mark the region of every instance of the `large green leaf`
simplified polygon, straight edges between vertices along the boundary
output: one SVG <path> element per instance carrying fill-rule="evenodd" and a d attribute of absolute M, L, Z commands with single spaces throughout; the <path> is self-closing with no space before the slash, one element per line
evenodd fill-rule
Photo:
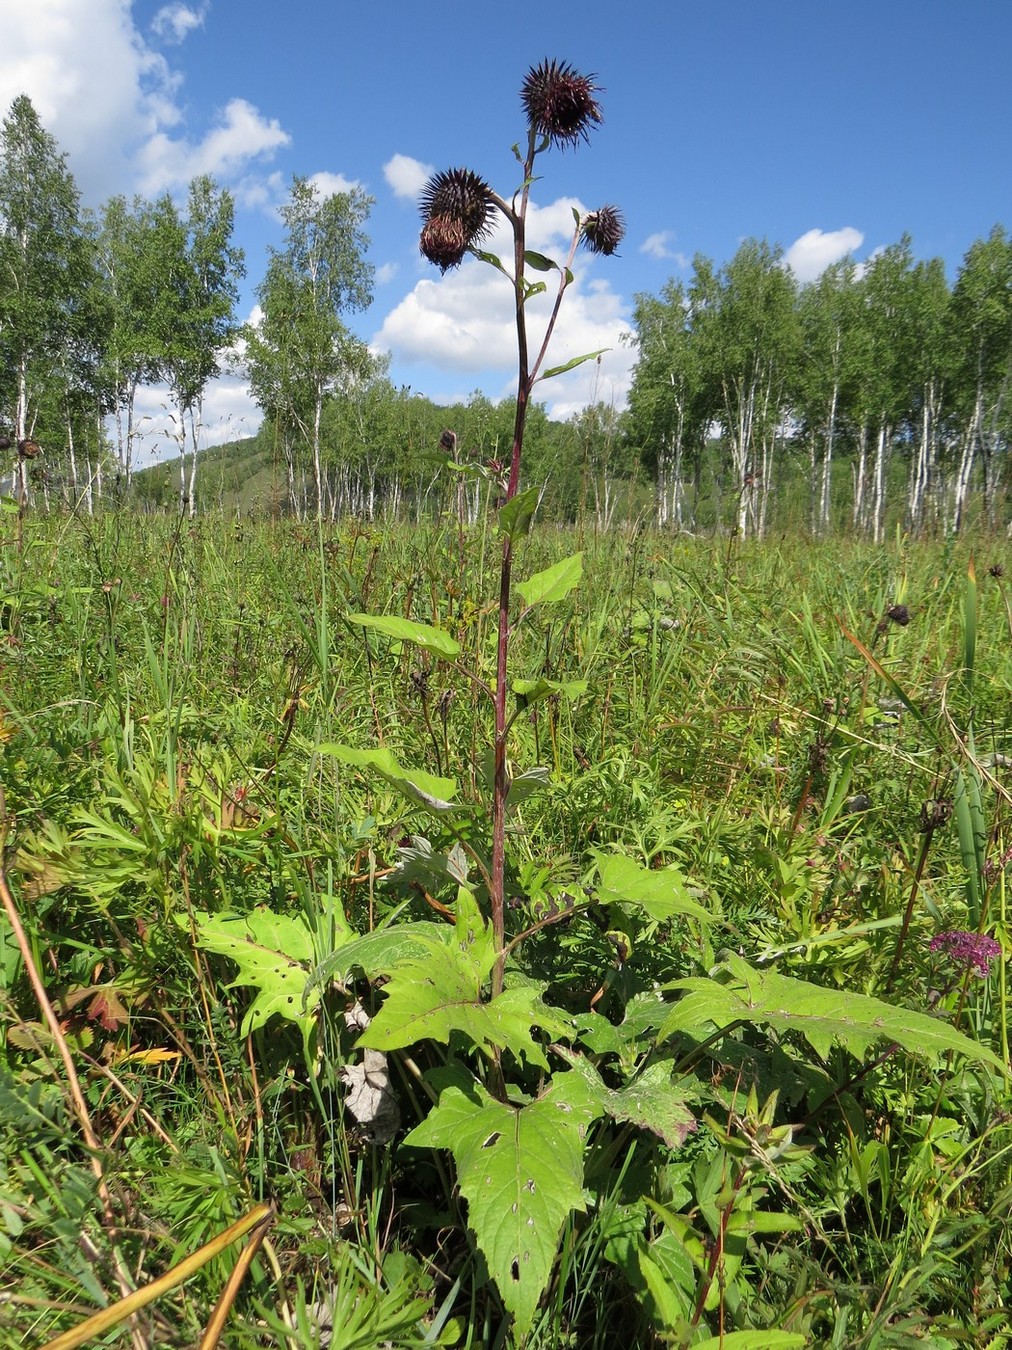
<path fill-rule="evenodd" d="M 728 954 L 722 972 L 726 978 L 687 978 L 665 987 L 686 991 L 658 1030 L 659 1041 L 679 1032 L 701 1035 L 742 1023 L 760 1023 L 780 1030 L 800 1032 L 823 1057 L 837 1041 L 857 1056 L 878 1042 L 895 1043 L 911 1053 L 935 1059 L 951 1051 L 1006 1073 L 1002 1061 L 989 1049 L 957 1031 L 943 1019 L 889 1004 L 871 996 L 834 988 L 826 988 L 771 971 L 757 971 L 734 954 Z"/>
<path fill-rule="evenodd" d="M 240 971 L 229 987 L 252 986 L 257 993 L 242 1022 L 240 1033 L 243 1037 L 277 1015 L 308 1029 L 314 1021 L 313 1010 L 320 999 L 316 989 L 306 998 L 308 967 L 314 958 L 314 937 L 302 916 L 280 915 L 262 906 L 243 916 L 225 916 L 194 912 L 197 945 L 206 950 L 230 958 Z M 178 915 L 177 922 L 184 928 L 189 926 L 189 915 Z"/>
<path fill-rule="evenodd" d="M 556 1050 L 586 1082 L 591 1099 L 600 1105 L 601 1113 L 619 1121 L 627 1122 L 658 1135 L 672 1148 L 681 1146 L 688 1134 L 696 1129 L 696 1120 L 687 1102 L 699 1092 L 691 1080 L 673 1080 L 670 1063 L 659 1061 L 650 1065 L 629 1085 L 621 1089 L 608 1088 L 592 1064 L 584 1056 L 559 1045 Z"/>
<path fill-rule="evenodd" d="M 562 599 L 580 583 L 583 570 L 583 552 L 577 553 L 534 575 L 515 588 L 527 607 L 540 603 L 552 603 Z"/>
<path fill-rule="evenodd" d="M 543 1027 L 554 1037 L 571 1035 L 571 1027 L 563 1016 L 543 1003 L 538 987 L 509 988 L 488 1002 L 481 995 L 496 958 L 491 926 L 485 923 L 471 894 L 463 889 L 458 894 L 455 931 L 443 930 L 433 937 L 418 936 L 418 952 L 392 967 L 382 1006 L 358 1044 L 386 1052 L 429 1039 L 448 1044 L 452 1033 L 464 1034 L 476 1047 L 505 1049 L 547 1070 L 548 1064 L 542 1047 L 532 1036 L 532 1027 Z"/>
<path fill-rule="evenodd" d="M 335 980 L 343 982 L 353 970 L 361 969 L 369 979 L 385 975 L 400 962 L 413 958 L 422 958 L 432 953 L 434 942 L 441 941 L 446 928 L 431 922 L 397 923 L 350 940 L 328 955 L 313 971 L 307 989 L 317 989 Z"/>
<path fill-rule="evenodd" d="M 458 790 L 456 779 L 438 777 L 421 770 L 404 768 L 388 748 L 359 749 L 335 743 L 324 743 L 319 748 L 319 753 L 331 755 L 345 763 L 374 771 L 412 801 L 434 813 L 468 809 L 455 804 L 451 800 Z"/>
<path fill-rule="evenodd" d="M 676 867 L 669 867 L 657 870 L 645 868 L 626 855 L 598 853 L 596 858 L 599 880 L 598 888 L 601 901 L 606 904 L 619 903 L 633 905 L 653 920 L 665 921 L 679 914 L 690 916 L 702 922 L 710 922 L 712 916 L 690 896 L 684 877 Z"/>
<path fill-rule="evenodd" d="M 407 642 L 421 649 L 452 660 L 459 654 L 460 645 L 450 634 L 433 626 L 396 616 L 380 616 L 363 613 L 348 613 L 348 621 L 362 627 L 369 628 L 391 638 Z"/>
<path fill-rule="evenodd" d="M 556 1074 L 545 1093 L 527 1105 L 515 1106 L 493 1100 L 480 1084 L 459 1074 L 444 1087 L 431 1114 L 405 1138 L 404 1144 L 448 1149 L 454 1157 L 460 1189 L 468 1204 L 468 1220 L 507 1310 L 513 1315 L 519 1337 L 528 1331 L 553 1269 L 561 1227 L 569 1213 L 586 1209 L 582 1186 L 586 1128 L 599 1112 L 580 1076 L 572 1073 Z"/>

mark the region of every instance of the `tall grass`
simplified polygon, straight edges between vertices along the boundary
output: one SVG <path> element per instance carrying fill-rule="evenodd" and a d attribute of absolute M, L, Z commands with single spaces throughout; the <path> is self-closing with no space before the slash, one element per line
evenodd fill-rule
<path fill-rule="evenodd" d="M 365 610 L 435 625 L 460 639 L 462 666 L 491 679 L 496 661 L 495 563 L 486 535 L 440 524 L 413 531 L 124 516 L 26 521 L 23 546 L 0 550 L 3 873 L 58 1026 L 48 1026 L 10 923 L 0 921 L 4 1039 L 0 1068 L 0 1344 L 42 1343 L 189 1256 L 269 1200 L 276 1214 L 236 1298 L 226 1344 L 310 1346 L 384 1344 L 510 1345 L 510 1332 L 474 1249 L 448 1160 L 439 1153 L 370 1144 L 346 1108 L 351 1032 L 339 989 L 325 988 L 314 1030 L 277 1018 L 241 1034 L 253 995 L 229 960 L 197 945 L 193 916 L 270 912 L 299 921 L 318 957 L 333 949 L 335 931 L 438 917 L 448 895 L 392 876 L 415 825 L 395 790 L 320 752 L 328 743 L 389 747 L 402 762 L 458 778 L 474 800 L 485 792 L 492 733 L 472 684 L 413 648 L 373 642 L 344 615 Z M 527 963 L 562 1006 L 629 1017 L 638 989 L 707 971 L 726 948 L 765 966 L 945 1015 L 1007 1059 L 1005 982 L 1010 620 L 997 543 L 741 545 L 620 532 L 584 538 L 584 583 L 543 627 L 518 630 L 513 674 L 588 683 L 582 698 L 537 702 L 514 721 L 513 774 L 544 765 L 548 782 L 510 816 L 508 902 L 533 918 Z M 571 1219 L 529 1345 L 691 1344 L 715 1326 L 796 1331 L 814 1345 L 872 1346 L 959 1343 L 1004 1331 L 1010 1141 L 1000 1083 L 963 1068 L 940 1077 L 896 1054 L 804 1056 L 739 1035 L 716 1049 L 709 1069 L 727 1110 L 676 1150 L 649 1148 L 633 1128 L 600 1133 L 588 1161 L 591 1212 Z M 675 863 L 715 923 L 689 935 L 664 925 L 616 938 L 587 909 L 554 923 L 560 897 L 594 890 L 593 851 L 624 853 L 652 870 Z M 663 1290 L 693 1259 L 688 1227 L 715 1222 L 728 1181 L 750 1214 L 792 1214 L 796 1229 L 752 1221 L 737 1266 L 715 1265 L 692 1330 L 666 1323 Z M 197 1345 L 237 1258 L 230 1246 L 119 1331 L 139 1345 Z M 1003 951 L 988 980 L 946 965 L 928 939 L 952 928 L 995 936 Z M 424 1117 L 431 1050 L 425 1046 L 390 1062 L 403 1128 Z M 766 1175 L 730 1162 L 735 1148 L 788 1120 L 804 1150 L 767 1153 Z M 528 576 L 574 550 L 561 530 L 517 541 L 516 572 Z M 60 1051 L 70 1053 L 97 1144 L 89 1151 Z M 634 1231 L 653 1234 L 656 1271 L 635 1258 Z M 469 817 L 460 838 L 477 849 L 482 824 Z M 764 1123 L 760 1105 L 777 1088 L 779 1105 Z M 753 1116 L 744 1104 L 751 1079 L 760 1086 Z M 952 802 L 928 830 L 924 810 Z"/>

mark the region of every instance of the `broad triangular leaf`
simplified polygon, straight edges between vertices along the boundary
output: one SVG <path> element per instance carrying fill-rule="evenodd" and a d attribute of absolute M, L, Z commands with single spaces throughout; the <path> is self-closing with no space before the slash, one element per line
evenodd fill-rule
<path fill-rule="evenodd" d="M 599 893 L 601 901 L 606 904 L 621 903 L 634 905 L 653 920 L 665 921 L 679 914 L 691 916 L 702 922 L 711 922 L 711 917 L 690 895 L 684 878 L 677 868 L 671 867 L 655 870 L 642 867 L 627 855 L 598 853 L 596 857 L 599 879 Z"/>
<path fill-rule="evenodd" d="M 263 906 L 244 916 L 224 916 L 195 912 L 193 918 L 197 933 L 197 943 L 201 948 L 229 958 L 239 967 L 239 973 L 229 987 L 252 986 L 258 991 L 242 1022 L 240 1034 L 244 1036 L 261 1026 L 274 1014 L 307 1028 L 313 1023 L 313 1009 L 320 999 L 317 990 L 306 998 L 307 968 L 314 958 L 314 937 L 302 917 L 276 914 Z M 189 925 L 189 917 L 181 914 L 176 920 L 183 928 Z"/>
<path fill-rule="evenodd" d="M 763 1024 L 784 1031 L 798 1031 L 824 1057 L 836 1041 L 858 1056 L 878 1042 L 894 1043 L 912 1053 L 936 1059 L 949 1051 L 986 1064 L 1005 1074 L 1003 1062 L 988 1048 L 965 1036 L 942 1019 L 889 1004 L 871 996 L 833 988 L 826 988 L 770 971 L 757 971 L 732 953 L 724 964 L 730 980 L 692 978 L 673 982 L 668 988 L 686 990 L 658 1031 L 659 1041 L 680 1031 L 700 1034 L 745 1022 Z"/>
<path fill-rule="evenodd" d="M 602 1113 L 616 1120 L 630 1123 L 657 1135 L 672 1148 L 681 1146 L 689 1133 L 696 1129 L 696 1120 L 687 1102 L 698 1093 L 691 1080 L 672 1079 L 671 1064 L 661 1061 L 651 1064 L 626 1087 L 616 1090 L 607 1087 L 589 1060 L 575 1051 L 559 1046 L 557 1050 L 586 1081 L 592 1100 L 598 1103 Z"/>
<path fill-rule="evenodd" d="M 436 937 L 420 940 L 419 953 L 393 966 L 382 1006 L 358 1044 L 386 1052 L 429 1039 L 446 1044 L 454 1032 L 465 1035 L 476 1047 L 507 1050 L 547 1070 L 548 1066 L 543 1049 L 532 1035 L 532 1027 L 545 1026 L 553 1036 L 568 1035 L 570 1028 L 561 1016 L 542 1002 L 538 988 L 509 988 L 490 1001 L 485 1001 L 481 993 L 495 961 L 494 938 L 470 894 L 461 888 L 457 903 L 457 923 L 452 935 L 442 929 Z"/>
<path fill-rule="evenodd" d="M 353 939 L 330 954 L 314 969 L 306 990 L 312 991 L 334 980 L 343 982 L 353 970 L 360 969 L 370 978 L 386 974 L 400 962 L 414 958 L 422 958 L 437 949 L 434 945 L 443 942 L 445 928 L 432 922 L 397 923 Z"/>
<path fill-rule="evenodd" d="M 405 1138 L 405 1144 L 448 1149 L 454 1157 L 460 1189 L 468 1204 L 469 1223 L 506 1307 L 513 1316 L 519 1337 L 527 1333 L 552 1272 L 561 1228 L 569 1213 L 586 1209 L 582 1187 L 585 1131 L 599 1112 L 578 1074 L 556 1074 L 546 1092 L 530 1104 L 518 1107 L 493 1100 L 478 1083 L 468 1080 L 445 1087 L 430 1115 Z"/>
<path fill-rule="evenodd" d="M 527 607 L 540 603 L 556 602 L 562 599 L 580 583 L 583 569 L 583 552 L 578 552 L 530 578 L 515 588 Z"/>
<path fill-rule="evenodd" d="M 460 650 L 459 644 L 449 633 L 430 625 L 413 621 L 397 616 L 380 616 L 361 613 L 348 613 L 348 621 L 362 627 L 366 627 L 395 639 L 405 641 L 421 649 L 449 659 L 456 657 Z"/>

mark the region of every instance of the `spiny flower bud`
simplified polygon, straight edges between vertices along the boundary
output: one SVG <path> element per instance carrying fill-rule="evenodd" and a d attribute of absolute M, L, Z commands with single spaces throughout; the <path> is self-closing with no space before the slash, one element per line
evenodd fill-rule
<path fill-rule="evenodd" d="M 420 208 L 423 219 L 420 246 L 422 253 L 443 270 L 459 265 L 469 247 L 489 231 L 490 187 L 477 175 L 468 169 L 458 168 L 438 173 L 429 179 L 421 195 Z"/>
<path fill-rule="evenodd" d="M 521 96 L 530 126 L 539 134 L 561 148 L 577 144 L 580 139 L 587 139 L 590 125 L 602 123 L 603 117 L 594 95 L 600 91 L 591 77 L 580 74 L 570 64 L 553 61 L 541 62 L 529 71 L 521 90 Z"/>
<path fill-rule="evenodd" d="M 582 239 L 590 251 L 608 256 L 614 254 L 625 233 L 624 221 L 618 209 L 609 204 L 585 216 L 581 226 Z"/>

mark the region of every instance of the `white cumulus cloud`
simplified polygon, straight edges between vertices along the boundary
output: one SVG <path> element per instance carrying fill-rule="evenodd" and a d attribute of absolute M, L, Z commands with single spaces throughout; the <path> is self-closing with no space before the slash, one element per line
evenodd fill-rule
<path fill-rule="evenodd" d="M 253 159 L 271 157 L 276 150 L 290 143 L 290 138 L 277 120 L 264 118 L 254 106 L 244 99 L 234 98 L 227 103 L 221 112 L 218 124 L 195 143 L 184 137 L 173 139 L 163 133 L 152 136 L 144 147 L 140 157 L 142 166 L 141 191 L 153 195 L 187 184 L 196 175 L 209 174 L 219 179 L 230 180 Z"/>
<path fill-rule="evenodd" d="M 116 192 L 153 194 L 182 186 L 197 173 L 208 172 L 254 196 L 253 169 L 290 140 L 279 124 L 242 99 L 229 101 L 210 130 L 187 128 L 181 101 L 182 75 L 156 46 L 158 39 L 168 49 L 203 21 L 207 0 L 163 4 L 146 36 L 134 24 L 134 7 L 126 0 L 0 0 L 0 116 L 21 93 L 29 95 L 44 126 L 67 154 L 69 165 L 87 203 L 95 205 Z"/>
<path fill-rule="evenodd" d="M 418 196 L 434 171 L 433 166 L 399 153 L 394 155 L 383 167 L 384 178 L 396 197 L 414 200 Z"/>
<path fill-rule="evenodd" d="M 315 188 L 319 198 L 324 199 L 333 195 L 346 194 L 362 185 L 356 181 L 348 179 L 342 174 L 325 171 L 320 171 L 310 176 L 309 181 L 311 186 Z"/>
<path fill-rule="evenodd" d="M 863 242 L 864 235 L 854 227 L 844 227 L 838 230 L 825 232 L 817 228 L 809 230 L 797 239 L 785 252 L 784 261 L 801 283 L 816 280 L 825 269 L 858 249 Z"/>
<path fill-rule="evenodd" d="M 192 30 L 203 26 L 207 10 L 207 3 L 196 8 L 178 1 L 165 5 L 155 14 L 151 24 L 152 29 L 158 36 L 180 44 Z"/>

